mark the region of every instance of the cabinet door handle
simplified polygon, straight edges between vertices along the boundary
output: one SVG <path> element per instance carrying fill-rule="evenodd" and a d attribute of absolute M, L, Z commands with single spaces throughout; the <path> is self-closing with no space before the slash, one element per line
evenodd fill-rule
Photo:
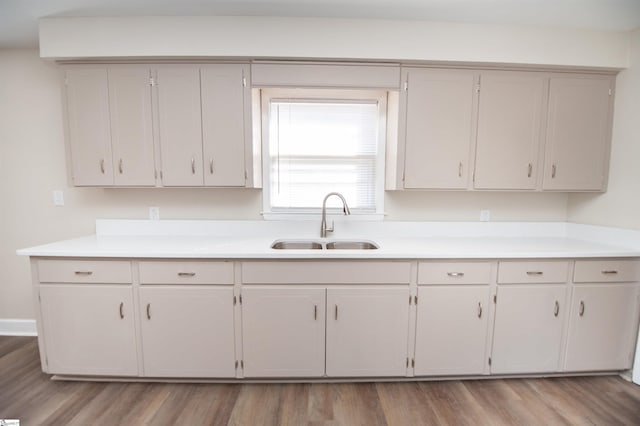
<path fill-rule="evenodd" d="M 91 275 L 94 273 L 91 271 L 74 271 L 75 275 Z"/>
<path fill-rule="evenodd" d="M 150 307 L 150 303 L 148 303 L 146 307 L 146 311 L 147 319 L 150 320 L 151 318 Z"/>
<path fill-rule="evenodd" d="M 541 271 L 527 271 L 526 274 L 530 276 L 539 276 L 543 275 L 543 272 Z"/>
<path fill-rule="evenodd" d="M 214 161 L 212 157 L 209 162 L 209 164 L 210 174 L 214 174 Z"/>
<path fill-rule="evenodd" d="M 314 305 L 314 320 L 317 320 L 317 305 Z"/>
<path fill-rule="evenodd" d="M 462 162 L 459 162 L 458 176 L 462 178 L 463 166 Z"/>
<path fill-rule="evenodd" d="M 582 317 L 583 315 L 584 317 L 585 309 L 585 305 L 584 301 L 580 301 L 579 315 Z"/>
<path fill-rule="evenodd" d="M 551 177 L 554 178 L 556 177 L 556 166 L 554 163 L 552 166 L 552 170 Z"/>
<path fill-rule="evenodd" d="M 528 166 L 528 170 L 527 177 L 529 177 L 529 179 L 532 175 L 532 163 L 529 163 Z"/>
<path fill-rule="evenodd" d="M 560 308 L 559 303 L 558 301 L 555 301 L 554 314 L 555 317 L 558 317 Z"/>
<path fill-rule="evenodd" d="M 102 174 L 106 173 L 105 172 L 105 168 L 104 159 L 101 159 L 100 162 L 100 169 Z"/>
<path fill-rule="evenodd" d="M 183 277 L 192 277 L 196 275 L 196 273 L 194 272 L 178 272 L 178 276 Z"/>
<path fill-rule="evenodd" d="M 195 159 L 193 156 L 191 159 L 191 166 L 192 174 L 195 174 L 196 170 L 195 169 Z"/>
<path fill-rule="evenodd" d="M 123 174 L 123 159 L 120 159 L 119 162 L 119 173 L 122 174 Z"/>
<path fill-rule="evenodd" d="M 338 306 L 336 303 L 335 308 L 335 319 L 337 322 L 338 318 Z"/>
<path fill-rule="evenodd" d="M 481 302 L 479 302 L 478 305 L 478 318 L 481 318 L 482 317 L 482 313 L 483 311 Z"/>
<path fill-rule="evenodd" d="M 124 314 L 123 310 L 124 304 L 122 301 L 119 306 L 119 314 L 121 319 L 124 319 Z"/>
<path fill-rule="evenodd" d="M 462 272 L 447 272 L 447 275 L 451 277 L 463 277 L 464 275 L 464 273 Z"/>
<path fill-rule="evenodd" d="M 616 270 L 602 270 L 601 273 L 605 275 L 613 275 L 618 274 L 618 271 Z"/>

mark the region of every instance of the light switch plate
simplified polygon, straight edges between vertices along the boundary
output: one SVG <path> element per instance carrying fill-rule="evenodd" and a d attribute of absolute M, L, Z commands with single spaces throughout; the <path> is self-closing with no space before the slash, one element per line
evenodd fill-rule
<path fill-rule="evenodd" d="M 160 218 L 159 207 L 149 207 L 149 219 L 152 220 L 159 220 Z"/>
<path fill-rule="evenodd" d="M 54 190 L 53 193 L 53 198 L 54 206 L 64 206 L 64 200 L 63 191 L 59 190 Z"/>

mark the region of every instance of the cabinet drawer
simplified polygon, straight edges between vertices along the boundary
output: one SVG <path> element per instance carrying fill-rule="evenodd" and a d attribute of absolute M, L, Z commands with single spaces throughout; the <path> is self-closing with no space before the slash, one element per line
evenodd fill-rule
<path fill-rule="evenodd" d="M 498 269 L 498 284 L 505 284 L 536 283 L 563 283 L 567 282 L 568 278 L 569 265 L 568 261 L 534 261 L 516 262 L 505 261 L 499 262 Z"/>
<path fill-rule="evenodd" d="M 194 261 L 140 261 L 139 266 L 140 284 L 234 284 L 234 279 L 233 262 Z"/>
<path fill-rule="evenodd" d="M 489 284 L 491 279 L 491 262 L 419 262 L 418 271 L 418 284 Z"/>
<path fill-rule="evenodd" d="M 640 280 L 640 265 L 638 260 L 632 259 L 627 260 L 583 260 L 575 262 L 574 275 L 574 282 L 578 283 L 583 282 L 634 282 Z"/>
<path fill-rule="evenodd" d="M 284 261 L 282 262 L 243 262 L 242 267 L 242 282 L 248 284 L 408 284 L 410 280 L 410 262 L 372 262 L 368 261 L 322 262 L 292 262 Z"/>
<path fill-rule="evenodd" d="M 74 260 L 38 260 L 38 274 L 40 283 L 104 283 L 127 284 L 132 282 L 131 263 L 127 261 Z"/>

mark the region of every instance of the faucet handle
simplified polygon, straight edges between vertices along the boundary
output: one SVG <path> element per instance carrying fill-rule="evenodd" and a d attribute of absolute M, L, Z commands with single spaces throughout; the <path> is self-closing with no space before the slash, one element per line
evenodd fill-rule
<path fill-rule="evenodd" d="M 326 232 L 334 232 L 334 220 L 332 220 L 330 229 L 329 227 L 326 228 Z"/>

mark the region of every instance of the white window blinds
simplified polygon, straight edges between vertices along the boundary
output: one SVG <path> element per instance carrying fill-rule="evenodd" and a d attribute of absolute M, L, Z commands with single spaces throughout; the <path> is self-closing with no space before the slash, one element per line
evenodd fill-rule
<path fill-rule="evenodd" d="M 269 178 L 270 208 L 272 212 L 307 212 L 320 208 L 325 195 L 333 191 L 339 192 L 345 197 L 353 213 L 375 213 L 378 195 L 376 177 L 383 173 L 379 168 L 379 133 L 379 102 L 375 100 L 271 99 L 269 106 Z M 337 197 L 333 197 L 328 200 L 330 207 L 341 206 Z"/>

